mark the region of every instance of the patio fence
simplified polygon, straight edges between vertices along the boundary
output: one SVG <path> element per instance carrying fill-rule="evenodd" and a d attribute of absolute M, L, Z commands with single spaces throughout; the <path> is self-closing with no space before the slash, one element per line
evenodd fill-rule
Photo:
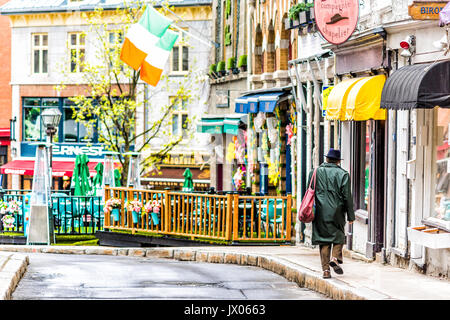
<path fill-rule="evenodd" d="M 283 196 L 258 196 L 242 195 L 229 193 L 225 195 L 166 191 L 144 190 L 125 188 L 105 188 L 105 201 L 111 198 L 121 199 L 121 206 L 115 210 L 105 212 L 104 230 L 120 230 L 129 231 L 133 234 L 140 232 L 149 232 L 164 235 L 169 235 L 192 239 L 211 239 L 236 242 L 289 242 L 291 238 L 292 204 L 291 195 Z M 127 199 L 138 200 L 143 206 L 152 201 L 157 201 L 159 208 L 154 212 L 147 212 L 143 210 L 136 212 L 129 210 L 125 207 Z"/>
<path fill-rule="evenodd" d="M 52 191 L 51 195 L 52 201 L 51 210 L 53 219 L 54 231 L 55 235 L 84 235 L 88 234 L 93 235 L 97 231 L 103 231 L 103 206 L 101 197 L 93 196 L 70 196 L 68 192 L 60 191 Z M 31 190 L 2 190 L 0 198 L 7 203 L 15 199 L 19 204 L 19 212 L 14 215 L 14 224 L 12 228 L 5 228 L 0 220 L 0 235 L 3 233 L 25 234 L 24 231 L 28 224 L 28 219 L 30 211 L 30 204 Z"/>

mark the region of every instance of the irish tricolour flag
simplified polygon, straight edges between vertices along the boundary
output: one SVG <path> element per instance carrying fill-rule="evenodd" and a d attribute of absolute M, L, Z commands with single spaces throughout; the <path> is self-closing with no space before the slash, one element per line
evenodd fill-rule
<path fill-rule="evenodd" d="M 156 86 L 160 78 L 171 51 L 178 37 L 178 33 L 168 29 L 173 21 L 162 15 L 152 7 L 148 6 L 140 20 L 129 28 L 124 41 L 121 52 L 121 60 L 137 71 L 140 69 L 140 75 L 141 79 L 151 85 Z"/>

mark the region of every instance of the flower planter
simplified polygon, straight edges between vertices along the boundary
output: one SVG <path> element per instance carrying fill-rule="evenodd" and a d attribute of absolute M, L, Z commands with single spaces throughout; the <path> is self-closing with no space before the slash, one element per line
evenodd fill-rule
<path fill-rule="evenodd" d="M 299 13 L 299 23 L 301 24 L 305 24 L 307 21 L 306 11 L 303 11 Z"/>
<path fill-rule="evenodd" d="M 433 249 L 445 249 L 450 248 L 450 233 L 444 231 L 437 228 L 425 226 L 413 226 L 407 228 L 408 240 L 414 243 Z"/>
<path fill-rule="evenodd" d="M 111 216 L 114 222 L 115 220 L 115 222 L 119 221 L 119 208 L 113 208 L 111 211 Z"/>
<path fill-rule="evenodd" d="M 153 224 L 155 225 L 159 225 L 160 219 L 160 213 L 152 212 L 151 212 L 151 219 Z"/>
<path fill-rule="evenodd" d="M 132 220 L 134 224 L 139 223 L 139 212 L 135 211 L 132 211 Z"/>
<path fill-rule="evenodd" d="M 314 7 L 312 7 L 311 9 L 310 7 L 309 14 L 311 22 L 314 22 L 315 18 Z"/>
<path fill-rule="evenodd" d="M 246 72 L 247 71 L 247 67 L 248 66 L 244 65 L 240 67 L 240 71 L 242 72 Z"/>

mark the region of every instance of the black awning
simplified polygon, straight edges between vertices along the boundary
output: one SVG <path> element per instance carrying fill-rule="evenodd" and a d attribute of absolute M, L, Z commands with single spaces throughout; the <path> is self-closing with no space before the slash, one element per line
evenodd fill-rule
<path fill-rule="evenodd" d="M 444 61 L 435 63 L 410 65 L 403 67 L 393 73 L 387 80 L 382 91 L 381 102 L 381 108 L 388 109 L 411 109 L 420 108 L 431 109 L 437 106 L 444 108 L 450 108 L 450 61 Z"/>

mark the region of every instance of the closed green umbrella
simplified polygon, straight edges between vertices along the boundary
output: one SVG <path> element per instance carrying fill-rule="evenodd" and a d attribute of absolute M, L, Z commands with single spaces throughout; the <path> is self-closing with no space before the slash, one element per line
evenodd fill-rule
<path fill-rule="evenodd" d="M 192 177 L 193 177 L 191 172 L 189 168 L 187 168 L 183 174 L 184 178 L 185 178 L 183 186 L 183 191 L 192 191 L 193 187 L 193 181 Z"/>
<path fill-rule="evenodd" d="M 89 161 L 87 155 L 82 154 L 77 156 L 75 162 L 75 167 L 73 176 L 74 182 L 74 189 L 75 187 L 74 194 L 76 196 L 85 196 L 93 190 L 90 184 L 89 171 L 88 165 L 87 165 Z"/>
<path fill-rule="evenodd" d="M 103 180 L 103 169 L 104 167 L 102 162 L 99 162 L 95 167 L 96 172 L 97 172 L 93 179 L 93 184 L 94 190 L 93 194 L 95 195 L 97 194 L 97 190 L 102 189 L 103 185 L 102 186 Z"/>
<path fill-rule="evenodd" d="M 121 187 L 121 174 L 119 170 L 119 169 L 116 168 L 114 171 L 114 177 L 115 183 L 115 187 Z"/>

